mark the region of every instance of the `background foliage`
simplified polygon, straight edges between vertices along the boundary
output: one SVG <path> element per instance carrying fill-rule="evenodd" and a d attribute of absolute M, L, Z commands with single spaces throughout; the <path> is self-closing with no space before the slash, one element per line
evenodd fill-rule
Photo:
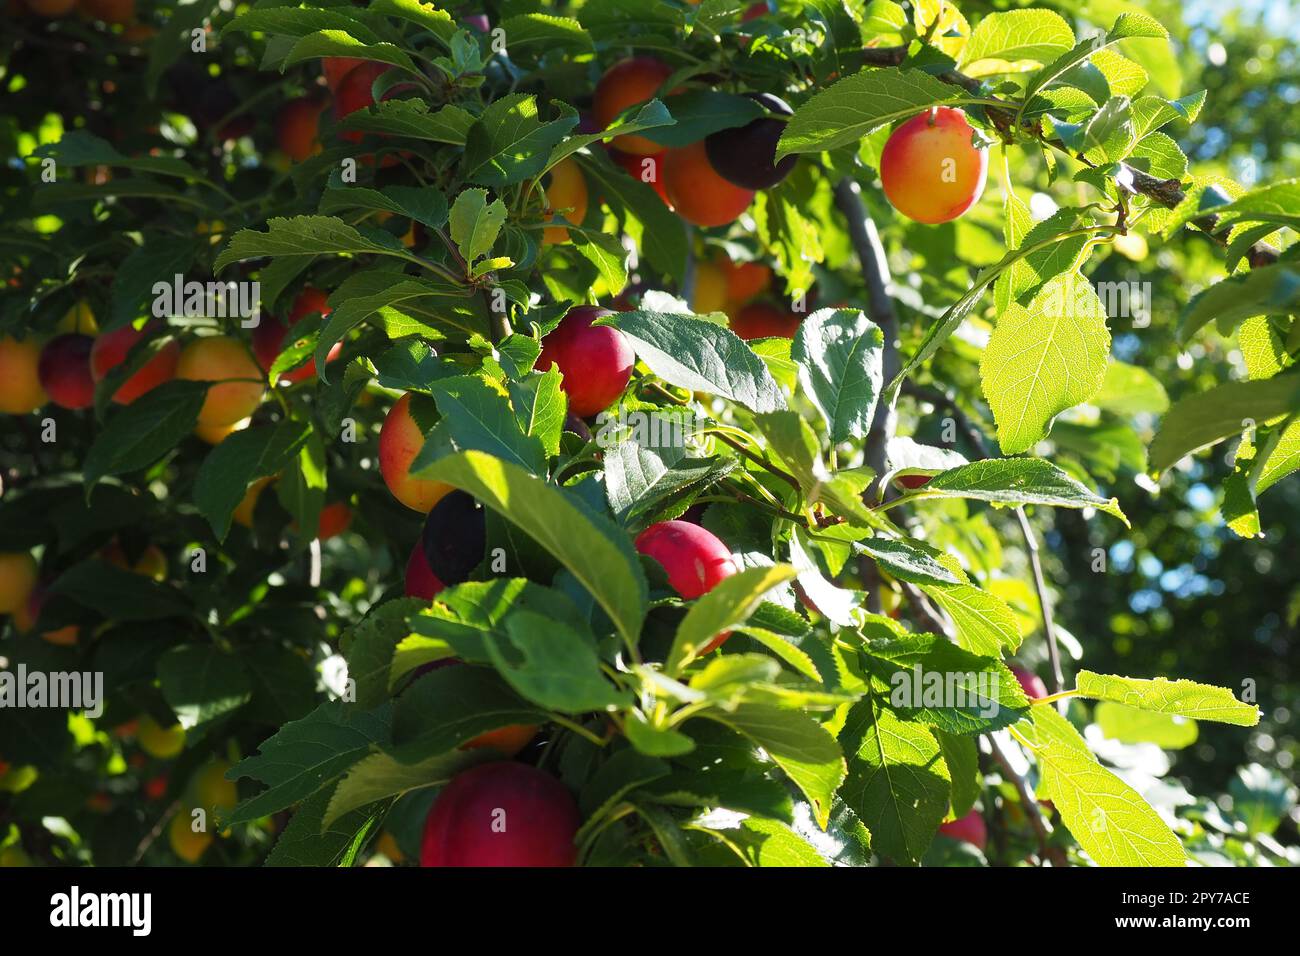
<path fill-rule="evenodd" d="M 457 748 L 481 732 L 531 719 L 545 728 L 520 758 L 558 775 L 578 796 L 588 863 L 1296 863 L 1296 676 L 1300 491 L 1293 477 L 1259 495 L 1258 536 L 1236 471 L 1242 416 L 1203 443 L 1179 441 L 1180 402 L 1226 384 L 1286 374 L 1296 350 L 1296 29 L 1271 7 L 1223 4 L 780 1 L 742 21 L 748 3 L 486 2 L 483 11 L 376 0 L 368 5 L 137 3 L 134 21 L 5 13 L 0 332 L 44 340 L 80 301 L 105 332 L 135 320 L 160 276 L 261 280 L 264 308 L 281 316 L 305 283 L 331 293 L 328 321 L 307 325 L 295 362 L 314 352 L 325 379 L 270 391 L 248 427 L 214 447 L 192 435 L 203 387 L 176 381 L 129 407 L 0 416 L 0 551 L 31 551 L 49 597 L 34 632 L 79 627 L 73 647 L 21 633 L 10 619 L 0 647 L 9 667 L 104 673 L 103 716 L 0 710 L 0 851 L 8 862 L 175 864 L 169 820 L 217 792 L 222 830 L 198 858 L 205 864 L 325 864 L 418 858 L 419 831 L 437 785 L 486 754 Z M 743 115 L 742 91 L 778 92 L 796 108 L 785 144 L 801 157 L 782 186 L 761 193 L 737 226 L 692 230 L 623 172 L 581 121 L 601 72 L 630 51 L 666 59 L 692 92 L 632 112 L 665 145 L 685 145 Z M 1018 102 L 1044 64 L 1108 30 L 1115 41 L 1055 87 L 1047 126 L 1010 129 L 983 105 L 965 107 L 989 141 L 1007 140 L 1010 201 L 1001 185 L 1004 147 L 992 144 L 985 198 L 964 219 L 918 226 L 894 213 L 878 184 L 886 101 L 969 95 L 937 78 L 960 65 L 969 75 L 968 43 L 1019 52 L 972 96 Z M 1108 315 L 1111 357 L 1130 370 L 1012 447 L 1002 410 L 1030 402 L 986 388 L 998 325 L 1072 271 L 1149 290 L 1149 310 Z M 506 548 L 509 584 L 485 565 L 433 605 L 402 597 L 402 572 L 423 520 L 389 495 L 376 465 L 378 431 L 393 399 L 406 390 L 431 394 L 440 417 L 422 464 L 493 508 L 487 546 Z M 686 403 L 717 427 L 692 461 L 628 440 L 611 450 L 590 445 L 538 396 L 555 396 L 557 376 L 530 371 L 539 346 L 571 302 L 600 301 L 641 361 L 623 411 L 669 413 Z M 1006 675 L 1002 657 L 1052 679 L 1041 606 L 1016 510 L 1026 502 L 1064 658 L 1068 721 L 1010 687 L 1001 718 L 984 723 L 955 707 L 922 714 L 888 705 L 887 675 L 913 662 Z M 302 94 L 321 95 L 320 56 L 356 54 L 419 68 L 420 82 L 371 113 L 364 147 L 340 141 L 322 113 L 322 152 L 292 163 L 277 145 L 277 110 Z M 725 332 L 720 319 L 689 319 L 699 266 L 720 255 L 771 264 L 774 302 L 810 289 L 811 310 L 793 346 L 777 339 L 749 346 Z M 698 603 L 681 602 L 630 539 L 653 520 L 706 506 L 701 521 L 740 554 L 746 571 Z M 1233 254 L 1237 234 L 1284 249 L 1242 320 L 1180 332 L 1198 294 L 1251 265 Z M 891 391 L 846 182 L 880 230 L 907 383 Z M 567 244 L 541 246 L 541 192 L 530 183 L 574 149 L 593 201 Z M 1181 678 L 1229 689 L 1262 709 L 1162 696 L 1163 686 L 1086 686 L 1087 674 Z M 1010 464 L 949 469 L 887 445 L 875 414 L 895 396 L 897 435 Z M 949 322 L 980 273 L 1021 245 L 1029 226 L 1057 253 L 1029 259 Z M 1125 160 L 1192 198 L 1172 211 L 1148 195 L 1119 197 L 1110 163 Z M 870 484 L 886 462 L 944 475 L 881 512 Z M 1245 195 L 1245 223 L 1216 243 L 1183 224 Z M 975 806 L 991 828 L 986 850 L 935 835 L 938 823 Z M 1108 795 L 1120 830 L 1150 840 L 1107 851 L 1082 824 Z M 141 720 L 185 727 L 184 749 L 160 758 L 141 749 Z M 161 582 L 102 559 L 114 542 L 133 559 L 155 545 L 169 560 Z M 857 391 L 813 371 L 865 342 Z M 254 480 L 280 475 L 249 528 L 230 514 Z M 325 502 L 348 502 L 348 531 L 321 543 L 314 529 Z M 1170 105 L 1163 134 L 1136 135 L 1140 96 Z M 507 55 L 460 19 L 481 12 L 506 31 Z M 373 149 L 397 164 L 360 163 L 355 186 L 339 179 L 340 162 Z M 167 333 L 187 342 L 218 322 L 169 317 Z M 227 801 L 209 768 L 237 764 L 238 802 Z M 455 655 L 477 666 L 409 675 L 428 661 Z M 736 630 L 721 654 L 690 661 L 694 646 Z M 1060 234 L 1083 223 L 1097 241 L 1086 250 Z M 1294 438 L 1294 395 L 1274 431 Z M 509 303 L 508 328 L 491 308 L 494 289 Z M 193 52 L 189 29 L 206 25 L 206 51 Z M 1119 707 L 1211 718 L 1187 723 Z"/>

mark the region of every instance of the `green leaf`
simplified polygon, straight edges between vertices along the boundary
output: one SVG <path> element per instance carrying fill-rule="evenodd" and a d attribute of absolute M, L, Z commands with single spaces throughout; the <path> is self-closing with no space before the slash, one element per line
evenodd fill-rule
<path fill-rule="evenodd" d="M 285 826 L 265 864 L 269 867 L 321 867 L 350 866 L 360 846 L 380 823 L 385 809 L 381 803 L 356 809 L 325 826 L 323 818 L 334 792 L 331 788 L 321 790 L 302 803 Z"/>
<path fill-rule="evenodd" d="M 893 530 L 887 519 L 877 514 L 862 501 L 862 495 L 870 481 L 870 475 L 861 472 L 855 478 L 843 473 L 830 473 L 821 459 L 819 442 L 811 427 L 796 411 L 780 411 L 757 416 L 757 424 L 770 445 L 798 482 L 804 494 L 807 507 L 821 502 L 834 513 L 859 526 Z"/>
<path fill-rule="evenodd" d="M 286 724 L 259 746 L 257 755 L 246 757 L 228 772 L 228 778 L 252 777 L 267 785 L 266 789 L 241 803 L 226 822 L 230 824 L 247 823 L 300 802 L 331 782 L 370 751 L 371 746 L 387 739 L 389 714 L 385 711 L 374 712 L 362 711 L 354 704 L 334 701 L 322 705 L 303 719 Z"/>
<path fill-rule="evenodd" d="M 471 263 L 490 252 L 507 215 L 507 211 L 503 203 L 497 198 L 488 203 L 488 192 L 482 189 L 466 189 L 458 195 L 450 211 L 450 228 L 452 238 L 466 262 Z"/>
<path fill-rule="evenodd" d="M 229 530 L 232 514 L 251 484 L 258 479 L 278 474 L 297 453 L 310 434 L 310 423 L 287 420 L 278 424 L 248 428 L 230 435 L 207 454 L 195 480 L 193 498 L 200 512 L 207 520 L 218 540 L 224 540 Z"/>
<path fill-rule="evenodd" d="M 1227 383 L 1197 394 L 1190 395 L 1177 401 L 1166 415 L 1149 449 L 1149 463 L 1153 473 L 1158 474 L 1171 467 L 1185 456 L 1247 430 L 1253 424 L 1258 425 L 1300 409 L 1300 374 L 1289 373 L 1269 379 Z"/>
<path fill-rule="evenodd" d="M 1065 19 L 1053 11 L 1041 9 L 1026 9 L 990 13 L 976 25 L 961 53 L 961 63 L 968 66 L 983 60 L 997 60 L 1009 63 L 1024 60 L 1031 60 L 1046 63 L 1071 49 L 1075 43 L 1074 33 Z M 981 71 L 968 71 L 972 75 L 981 75 Z"/>
<path fill-rule="evenodd" d="M 1025 716 L 1029 703 L 1014 674 L 995 657 L 975 655 L 942 637 L 931 634 L 915 634 L 891 641 L 873 641 L 866 650 L 868 668 L 877 680 L 877 692 L 883 696 L 887 694 L 892 710 L 900 716 L 934 726 L 951 734 L 974 734 L 990 732 L 1014 724 Z"/>
<path fill-rule="evenodd" d="M 1103 701 L 1097 705 L 1094 715 L 1096 722 L 1106 737 L 1127 744 L 1152 743 L 1164 749 L 1182 749 L 1194 743 L 1198 737 L 1198 726 L 1196 722 L 1177 715 L 1170 715 L 1143 710 L 1108 701 Z"/>
<path fill-rule="evenodd" d="M 303 215 L 290 218 L 276 217 L 267 220 L 268 231 L 264 233 L 251 229 L 243 229 L 236 233 L 214 262 L 213 271 L 219 272 L 232 263 L 258 258 L 323 254 L 375 254 L 409 258 L 409 254 L 398 238 L 382 231 L 371 230 L 365 235 L 336 217 Z"/>
<path fill-rule="evenodd" d="M 690 390 L 707 392 L 736 402 L 755 412 L 773 411 L 785 407 L 785 398 L 763 362 L 730 330 L 689 315 L 636 311 L 604 317 L 596 325 L 614 325 L 628 337 L 638 357 L 656 375 L 673 385 Z"/>
<path fill-rule="evenodd" d="M 152 465 L 170 451 L 195 429 L 210 383 L 176 379 L 154 388 L 134 402 L 114 412 L 92 442 L 83 462 L 83 475 L 88 492 L 104 477 L 140 470 Z"/>
<path fill-rule="evenodd" d="M 1103 675 L 1084 670 L 1079 672 L 1076 682 L 1079 695 L 1091 699 L 1108 700 L 1152 712 L 1253 727 L 1259 722 L 1260 712 L 1257 706 L 1238 701 L 1229 689 L 1183 680 L 1171 681 L 1165 678 L 1143 679 Z"/>
<path fill-rule="evenodd" d="M 1021 458 L 1003 458 L 979 461 L 948 470 L 934 477 L 909 497 L 963 497 L 1008 506 L 1031 504 L 1072 508 L 1095 508 L 1128 523 L 1116 499 L 1104 499 L 1058 467 L 1043 459 Z"/>
<path fill-rule="evenodd" d="M 1178 838 L 1150 805 L 1134 790 L 1105 768 L 1087 751 L 1065 743 L 1056 735 L 1043 734 L 1034 753 L 1042 773 L 1041 793 L 1052 801 L 1064 824 L 1087 853 L 1101 866 L 1186 866 L 1186 855 Z M 1035 707 L 1030 711 L 1035 723 L 1063 719 L 1048 707 Z"/>
<path fill-rule="evenodd" d="M 1160 414 L 1169 408 L 1169 399 L 1162 384 L 1151 372 L 1138 366 L 1112 360 L 1109 364 L 1100 390 L 1091 399 L 1091 403 L 1102 409 L 1123 415 L 1134 415 L 1146 412 Z"/>
<path fill-rule="evenodd" d="M 541 175 L 553 150 L 578 123 L 577 115 L 571 113 L 551 122 L 544 122 L 540 119 L 535 96 L 512 92 L 491 103 L 469 131 L 462 163 L 466 181 L 499 188 Z"/>
<path fill-rule="evenodd" d="M 433 187 L 388 186 L 381 190 L 354 185 L 344 185 L 337 176 L 331 178 L 331 185 L 323 192 L 319 212 L 330 213 L 343 209 L 356 208 L 384 211 L 412 219 L 432 229 L 439 229 L 448 221 L 448 202 L 441 191 Z"/>
<path fill-rule="evenodd" d="M 236 657 L 211 645 L 183 645 L 171 649 L 158 658 L 157 669 L 161 693 L 186 731 L 192 731 L 241 708 L 251 697 L 252 689 L 246 670 Z"/>
<path fill-rule="evenodd" d="M 483 451 L 535 474 L 545 474 L 546 454 L 541 439 L 524 433 L 510 404 L 508 394 L 501 385 L 479 376 L 465 375 L 445 378 L 429 384 L 442 416 L 440 422 L 458 449 Z M 419 472 L 434 462 L 441 451 L 435 443 L 427 442 L 413 464 L 412 471 Z"/>
<path fill-rule="evenodd" d="M 385 752 L 372 753 L 353 764 L 338 783 L 323 818 L 323 826 L 328 827 L 352 810 L 414 790 L 444 784 L 461 771 L 475 764 L 500 758 L 493 750 L 484 749 L 437 754 L 415 763 L 405 764 Z"/>
<path fill-rule="evenodd" d="M 748 568 L 723 580 L 694 603 L 679 626 L 665 663 L 665 669 L 671 675 L 677 674 L 711 641 L 721 633 L 745 622 L 772 589 L 794 578 L 796 570 L 786 564 L 765 568 Z"/>
<path fill-rule="evenodd" d="M 1007 604 L 995 595 L 968 583 L 952 584 L 919 583 L 919 587 L 935 601 L 952 618 L 956 631 L 956 643 L 972 653 L 987 657 L 1000 657 L 1004 650 L 1015 651 L 1022 639 L 1017 619 Z"/>
<path fill-rule="evenodd" d="M 685 276 L 688 246 L 685 222 L 668 208 L 652 186 L 628 174 L 606 157 L 580 156 L 579 162 L 592 185 L 598 188 L 614 212 L 625 211 L 636 221 L 629 223 L 629 231 L 637 241 L 643 256 L 650 265 L 680 282 Z M 577 137 L 567 141 L 558 149 L 563 150 Z"/>
<path fill-rule="evenodd" d="M 539 55 L 553 49 L 561 49 L 577 51 L 591 51 L 592 39 L 579 22 L 570 18 L 541 13 L 525 13 L 509 17 L 500 23 L 500 27 L 504 32 L 507 43 L 507 52 L 513 56 L 522 48 L 540 47 Z"/>
<path fill-rule="evenodd" d="M 489 640 L 486 646 L 493 665 L 506 681 L 523 697 L 549 709 L 569 713 L 602 710 L 628 703 L 625 696 L 605 678 L 592 642 L 576 631 L 544 615 L 531 611 L 517 610 L 505 619 L 507 640 Z"/>
<path fill-rule="evenodd" d="M 1049 432 L 1052 420 L 1062 411 L 1089 400 L 1099 390 L 1105 375 L 1110 343 L 1105 311 L 1090 283 L 1076 273 L 1068 273 L 1046 283 L 1027 308 L 1012 304 L 999 318 L 979 365 L 983 390 L 997 421 L 999 443 L 1005 453 L 1014 454 L 1029 450 Z"/>
<path fill-rule="evenodd" d="M 662 447 L 649 447 L 631 439 L 611 446 L 602 441 L 605 451 L 605 489 L 608 502 L 616 520 L 631 530 L 638 531 L 647 526 L 674 501 L 684 500 L 722 479 L 737 466 L 732 457 L 687 458 L 684 444 L 670 443 Z M 664 436 L 670 434 L 673 419 L 650 412 L 651 428 L 662 427 Z"/>
<path fill-rule="evenodd" d="M 284 6 L 249 10 L 237 16 L 222 28 L 222 34 L 240 32 L 248 34 L 263 33 L 279 36 L 300 38 L 322 30 L 331 29 L 345 32 L 366 43 L 377 42 L 379 37 L 362 22 L 339 9 L 304 8 Z"/>
<path fill-rule="evenodd" d="M 611 294 L 616 294 L 626 286 L 628 279 L 627 267 L 628 251 L 617 237 L 602 233 L 573 229 L 569 234 L 576 251 L 594 265 Z"/>
<path fill-rule="evenodd" d="M 840 792 L 841 799 L 872 833 L 872 849 L 903 864 L 918 864 L 948 809 L 951 777 L 938 742 L 927 726 L 902 720 L 871 694 L 851 709 L 841 736 L 848 754 L 848 775 Z"/>
<path fill-rule="evenodd" d="M 663 101 L 675 122 L 654 127 L 644 134 L 646 138 L 666 148 L 677 148 L 692 144 L 719 130 L 742 126 L 767 114 L 754 99 L 716 90 L 696 88 L 666 96 Z"/>
<path fill-rule="evenodd" d="M 820 411 L 827 424 L 830 440 L 835 443 L 866 436 L 871 427 L 882 382 L 883 333 L 860 311 L 847 309 L 822 309 L 803 320 L 796 332 L 791 350 L 791 357 L 799 366 L 799 381 L 805 394 Z"/>
<path fill-rule="evenodd" d="M 386 42 L 365 43 L 341 29 L 323 29 L 300 38 L 292 47 L 282 63 L 282 71 L 286 68 L 309 59 L 329 57 L 348 57 L 391 64 L 413 74 L 420 74 L 419 70 L 406 52 L 396 45 Z"/>
<path fill-rule="evenodd" d="M 397 700 L 393 715 L 393 753 L 401 759 L 422 759 L 427 756 L 452 750 L 484 733 L 512 725 L 538 723 L 545 719 L 545 712 L 522 699 L 505 684 L 499 675 L 489 669 L 465 665 L 441 667 L 419 678 Z"/>
<path fill-rule="evenodd" d="M 146 576 L 118 568 L 96 558 L 89 558 L 63 571 L 49 587 L 49 593 L 63 596 L 108 618 L 117 621 L 136 621 L 185 616 L 195 613 L 189 601 L 174 587 L 160 583 Z"/>
<path fill-rule="evenodd" d="M 118 152 L 110 143 L 83 130 L 68 130 L 58 142 L 42 144 L 32 152 L 36 159 L 54 159 L 56 166 L 75 167 L 103 165 L 137 170 L 146 173 L 206 183 L 207 179 L 183 160 L 170 156 L 156 156 L 144 155 L 129 157 Z"/>
<path fill-rule="evenodd" d="M 1285 314 L 1300 311 L 1300 270 L 1287 262 L 1255 268 L 1243 274 L 1232 276 L 1210 286 L 1192 298 L 1182 312 L 1178 332 L 1178 341 L 1185 344 L 1208 322 L 1216 320 L 1220 335 L 1231 335 L 1243 321 L 1256 316 Z"/>
<path fill-rule="evenodd" d="M 446 457 L 418 476 L 444 481 L 468 493 L 512 522 L 557 558 L 594 597 L 629 644 L 635 643 L 646 611 L 648 588 L 638 560 L 625 536 L 594 522 L 593 518 L 573 504 L 567 494 L 518 467 L 477 451 L 469 451 Z"/>
<path fill-rule="evenodd" d="M 561 387 L 562 376 L 557 367 L 546 372 L 530 374 L 518 381 L 510 381 L 507 386 L 516 419 L 525 433 L 541 442 L 546 456 L 559 455 L 561 437 L 567 410 L 567 399 Z"/>
<path fill-rule="evenodd" d="M 744 735 L 760 746 L 799 788 L 811 803 L 817 823 L 824 829 L 828 823 L 833 796 L 845 778 L 845 761 L 838 744 L 830 733 L 812 718 L 797 712 L 761 704 L 741 704 L 731 711 L 711 708 L 700 711 L 698 716 L 721 723 Z"/>
<path fill-rule="evenodd" d="M 406 619 L 427 606 L 427 602 L 416 598 L 404 598 L 386 602 L 374 608 L 362 619 L 345 632 L 340 642 L 348 664 L 348 676 L 356 684 L 356 706 L 362 709 L 370 709 L 378 706 L 389 697 L 389 677 L 397 647 L 411 633 Z"/>
<path fill-rule="evenodd" d="M 794 112 L 778 144 L 776 160 L 791 154 L 823 151 L 858 141 L 875 129 L 920 113 L 928 107 L 957 99 L 963 91 L 919 70 L 908 69 L 892 70 L 869 69 L 840 80 L 815 95 Z"/>
<path fill-rule="evenodd" d="M 470 129 L 477 120 L 473 114 L 455 105 L 447 105 L 431 112 L 428 102 L 418 99 L 383 100 L 367 109 L 354 111 L 339 122 L 336 128 L 340 131 L 403 137 L 463 147 L 467 142 Z"/>
<path fill-rule="evenodd" d="M 934 734 L 940 745 L 943 759 L 950 771 L 952 787 L 949 815 L 955 819 L 965 815 L 973 808 L 981 793 L 982 779 L 978 764 L 979 753 L 975 738 L 971 736 L 958 736 L 935 729 Z"/>
<path fill-rule="evenodd" d="M 854 549 L 868 556 L 893 577 L 917 584 L 961 584 L 964 580 L 939 560 L 937 554 L 911 541 L 894 540 L 881 536 L 853 542 Z"/>
<path fill-rule="evenodd" d="M 826 867 L 830 865 L 813 846 L 782 822 L 751 815 L 732 828 L 720 829 L 707 828 L 705 832 L 729 846 L 749 867 Z"/>

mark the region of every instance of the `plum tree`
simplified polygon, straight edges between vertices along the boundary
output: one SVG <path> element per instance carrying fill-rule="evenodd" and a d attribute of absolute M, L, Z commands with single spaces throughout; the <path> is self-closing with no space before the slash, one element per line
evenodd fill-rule
<path fill-rule="evenodd" d="M 30 554 L 23 552 L 16 553 L 0 552 L 0 614 L 10 614 L 25 606 L 37 583 L 37 564 Z"/>
<path fill-rule="evenodd" d="M 265 393 L 265 376 L 243 342 L 230 337 L 212 336 L 195 339 L 183 348 L 178 359 L 176 373 L 178 378 L 216 383 L 209 387 L 198 421 L 201 426 L 220 426 L 232 424 L 250 415 L 260 404 Z"/>
<path fill-rule="evenodd" d="M 148 713 L 140 718 L 136 733 L 136 741 L 144 752 L 157 759 L 172 759 L 183 751 L 186 735 L 184 729 L 179 723 L 165 729 Z"/>
<path fill-rule="evenodd" d="M 264 316 L 252 332 L 252 346 L 259 365 L 268 372 L 285 347 L 285 341 L 292 327 L 310 315 L 317 314 L 327 318 L 332 310 L 328 305 L 328 293 L 308 286 L 300 292 L 293 302 L 286 321 L 274 317 Z M 310 358 L 302 365 L 280 375 L 280 380 L 293 384 L 315 379 L 318 375 L 314 358 Z M 334 362 L 344 347 L 339 341 L 331 347 L 326 362 Z"/>
<path fill-rule="evenodd" d="M 616 63 L 605 72 L 596 86 L 593 99 L 593 115 L 598 128 L 606 129 L 619 114 L 630 107 L 645 103 L 652 99 L 672 74 L 671 67 L 651 56 L 637 56 Z M 636 134 L 626 134 L 614 138 L 610 145 L 624 153 L 636 155 L 654 155 L 663 151 L 663 146 L 644 136 Z"/>
<path fill-rule="evenodd" d="M 910 490 L 915 490 L 920 488 L 927 484 L 931 476 L 922 474 L 903 474 L 895 477 L 895 482 L 904 488 Z"/>
<path fill-rule="evenodd" d="M 723 226 L 733 222 L 749 207 L 754 198 L 755 191 L 737 186 L 722 177 L 711 165 L 703 140 L 683 147 L 667 150 L 663 160 L 663 174 L 665 190 L 674 209 L 682 218 L 695 225 L 703 227 Z"/>
<path fill-rule="evenodd" d="M 729 326 L 734 333 L 742 339 L 747 340 L 769 337 L 793 338 L 800 325 L 801 319 L 799 315 L 780 308 L 770 302 L 752 302 L 740 308 L 730 319 Z"/>
<path fill-rule="evenodd" d="M 1044 682 L 1038 675 L 1027 669 L 1014 664 L 1009 667 L 1027 697 L 1031 700 L 1038 700 L 1048 697 L 1048 690 Z"/>
<path fill-rule="evenodd" d="M 408 392 L 394 404 L 385 418 L 379 437 L 379 460 L 381 473 L 389 490 L 397 500 L 413 510 L 427 514 L 439 500 L 453 490 L 451 486 L 443 482 L 415 477 L 410 474 L 410 468 L 424 446 L 426 432 L 436 420 L 438 412 L 429 398 Z"/>
<path fill-rule="evenodd" d="M 737 187 L 750 190 L 762 190 L 776 185 L 792 172 L 798 156 L 790 155 L 777 162 L 775 158 L 777 145 L 786 126 L 786 118 L 794 112 L 782 99 L 770 94 L 751 94 L 752 98 L 766 109 L 770 115 L 757 118 L 742 126 L 720 130 L 705 137 L 705 148 L 710 165 L 722 177 Z"/>
<path fill-rule="evenodd" d="M 542 372 L 557 366 L 563 376 L 562 388 L 568 399 L 570 412 L 586 418 L 605 410 L 621 395 L 630 380 L 635 361 L 635 355 L 625 336 L 615 328 L 608 326 L 592 326 L 595 320 L 614 313 L 596 306 L 579 306 L 569 311 L 554 330 L 544 337 L 536 368 Z"/>
<path fill-rule="evenodd" d="M 880 171 L 882 188 L 893 207 L 913 221 L 929 224 L 948 222 L 961 216 L 980 198 L 985 186 L 988 152 L 973 145 L 974 132 L 960 109 L 939 106 L 905 121 L 891 134 L 881 154 Z"/>
<path fill-rule="evenodd" d="M 565 867 L 574 865 L 576 854 L 574 840 L 580 821 L 577 805 L 567 789 L 557 779 L 534 767 L 510 762 L 480 764 L 455 776 L 440 792 L 427 817 L 422 838 L 420 860 L 421 867 Z"/>
<path fill-rule="evenodd" d="M 326 104 L 318 99 L 308 95 L 288 101 L 278 110 L 275 117 L 275 128 L 277 144 L 286 155 L 295 162 L 301 162 L 321 151 L 321 145 L 318 138 L 320 115 Z"/>
<path fill-rule="evenodd" d="M 550 170 L 550 183 L 545 187 L 545 200 L 548 211 L 545 218 L 549 221 L 557 211 L 568 221 L 575 224 L 581 223 L 586 216 L 588 205 L 588 193 L 586 181 L 577 163 L 571 158 L 566 158 Z M 543 242 L 551 245 L 568 241 L 568 229 L 563 226 L 548 226 L 543 231 Z"/>
<path fill-rule="evenodd" d="M 91 371 L 90 356 L 95 341 L 89 336 L 77 333 L 67 333 L 55 337 L 47 343 L 41 351 L 38 366 L 38 372 L 41 386 L 54 404 L 70 410 L 79 410 L 91 406 L 94 401 L 95 382 Z"/>
<path fill-rule="evenodd" d="M 139 330 L 129 324 L 100 335 L 94 341 L 90 355 L 90 364 L 93 380 L 97 383 L 103 380 L 111 370 L 124 362 L 133 348 L 140 342 L 158 335 L 165 326 L 160 321 L 151 321 Z M 180 344 L 172 339 L 164 345 L 142 366 L 120 385 L 111 400 L 119 404 L 129 404 L 159 385 L 175 377 L 180 355 Z"/>
<path fill-rule="evenodd" d="M 729 548 L 711 532 L 699 525 L 680 520 L 670 520 L 650 525 L 635 538 L 635 549 L 654 560 L 664 568 L 670 585 L 683 599 L 692 600 L 711 590 L 719 583 L 739 570 Z M 722 632 L 702 649 L 701 654 L 718 648 L 730 636 L 730 632 Z"/>
<path fill-rule="evenodd" d="M 963 816 L 940 825 L 939 832 L 949 837 L 969 843 L 982 851 L 987 847 L 987 826 L 980 812 L 973 809 Z"/>
<path fill-rule="evenodd" d="M 38 369 L 41 349 L 31 337 L 20 341 L 9 335 L 0 336 L 0 413 L 18 415 L 30 413 L 44 404 L 49 399 L 41 384 Z"/>

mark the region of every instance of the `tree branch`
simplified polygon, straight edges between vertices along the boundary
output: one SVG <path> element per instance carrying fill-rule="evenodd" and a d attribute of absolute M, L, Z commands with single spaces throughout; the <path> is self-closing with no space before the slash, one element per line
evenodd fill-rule
<path fill-rule="evenodd" d="M 1049 843 L 1052 829 L 1042 814 L 1037 799 L 1030 791 L 1026 780 L 1014 770 L 1005 754 L 992 734 L 985 734 L 985 738 L 995 759 L 999 765 L 1003 773 L 1016 789 L 1027 817 L 1038 840 L 1041 857 L 1050 860 L 1054 867 L 1068 867 L 1068 859 L 1061 847 L 1052 847 Z"/>
<path fill-rule="evenodd" d="M 898 351 L 899 321 L 888 291 L 890 275 L 884 248 L 874 223 L 868 214 L 862 200 L 858 184 L 846 176 L 834 186 L 834 203 L 846 221 L 852 245 L 857 256 L 868 293 L 867 315 L 883 332 L 883 380 L 888 383 L 895 378 L 901 368 Z M 878 483 L 885 474 L 887 445 L 894 432 L 896 416 L 892 402 L 878 401 L 865 446 L 866 464 L 876 472 L 870 494 L 878 496 Z"/>
<path fill-rule="evenodd" d="M 1015 511 L 1030 563 L 1052 670 L 1052 693 L 1060 693 L 1064 684 L 1053 614 L 1041 561 L 1039 545 L 1023 508 L 1018 506 Z M 984 459 L 991 457 L 982 433 L 952 396 L 936 388 L 918 385 L 906 380 L 901 387 L 902 393 L 947 410 L 979 458 Z"/>

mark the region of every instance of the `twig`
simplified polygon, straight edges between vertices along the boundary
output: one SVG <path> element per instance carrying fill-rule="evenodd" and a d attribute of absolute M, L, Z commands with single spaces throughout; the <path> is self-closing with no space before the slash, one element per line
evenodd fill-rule
<path fill-rule="evenodd" d="M 892 382 L 901 368 L 898 352 L 899 321 L 888 291 L 890 276 L 885 251 L 874 223 L 865 209 L 858 184 L 846 176 L 834 186 L 834 203 L 846 221 L 852 245 L 858 257 L 868 296 L 868 316 L 883 332 L 882 370 L 884 382 Z M 886 471 L 888 442 L 894 431 L 896 418 L 893 402 L 879 401 L 865 445 L 865 463 L 875 471 L 875 478 L 869 491 L 873 498 L 879 497 L 879 484 Z"/>
<path fill-rule="evenodd" d="M 1068 860 L 1062 848 L 1050 846 L 1051 826 L 1043 817 L 1036 798 L 1030 791 L 1026 780 L 1014 770 L 1005 754 L 992 734 L 986 734 L 985 738 L 997 763 L 1016 789 L 1022 806 L 1039 843 L 1040 856 L 1049 860 L 1056 867 L 1068 867 Z"/>
<path fill-rule="evenodd" d="M 1038 542 L 1023 508 L 1018 506 L 1015 511 L 1027 549 L 1033 573 L 1036 593 L 1040 606 L 1042 622 L 1047 641 L 1050 661 L 1052 669 L 1053 693 L 1060 693 L 1064 685 L 1053 615 L 1041 562 Z M 1063 701 L 1060 705 L 1063 711 L 1065 706 Z"/>
<path fill-rule="evenodd" d="M 1039 545 L 1022 506 L 1015 511 L 1030 562 L 1052 669 L 1053 693 L 1060 693 L 1064 684 L 1053 614 L 1041 561 Z M 981 431 L 960 407 L 954 397 L 938 389 L 905 381 L 901 389 L 903 393 L 941 408 L 946 408 L 979 458 L 986 459 L 990 457 L 987 444 Z"/>

